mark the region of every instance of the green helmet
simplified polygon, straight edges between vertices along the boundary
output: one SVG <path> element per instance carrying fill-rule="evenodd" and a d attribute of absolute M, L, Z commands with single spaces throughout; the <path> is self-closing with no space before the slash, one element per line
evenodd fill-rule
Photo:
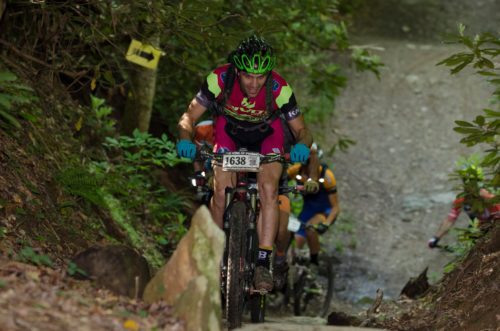
<path fill-rule="evenodd" d="M 229 62 L 235 65 L 237 69 L 254 74 L 264 74 L 270 71 L 275 67 L 276 59 L 273 48 L 262 38 L 253 35 L 240 43 L 236 50 L 229 55 Z"/>
<path fill-rule="evenodd" d="M 469 185 L 472 184 L 476 186 L 481 186 L 481 185 L 484 180 L 484 174 L 483 169 L 479 166 L 472 164 L 471 165 L 467 165 L 458 170 L 458 174 L 462 180 L 465 185 Z"/>

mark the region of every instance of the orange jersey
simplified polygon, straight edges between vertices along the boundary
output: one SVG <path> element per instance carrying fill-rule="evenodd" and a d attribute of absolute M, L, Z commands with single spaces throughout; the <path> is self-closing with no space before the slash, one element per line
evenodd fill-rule
<path fill-rule="evenodd" d="M 214 142 L 214 134 L 213 121 L 209 120 L 205 121 L 203 121 L 197 124 L 195 127 L 194 141 L 198 146 L 199 147 L 205 143 L 209 145 L 209 146 L 213 146 Z"/>

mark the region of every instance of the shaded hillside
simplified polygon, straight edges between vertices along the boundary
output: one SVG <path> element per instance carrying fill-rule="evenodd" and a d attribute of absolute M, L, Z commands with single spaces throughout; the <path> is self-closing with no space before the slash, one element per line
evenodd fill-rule
<path fill-rule="evenodd" d="M 387 317 L 385 322 L 378 325 L 394 330 L 422 331 L 427 330 L 494 330 L 500 326 L 499 316 L 500 312 L 498 301 L 500 290 L 498 286 L 500 282 L 500 224 L 497 222 L 483 239 L 478 242 L 476 246 L 464 260 L 451 272 L 445 276 L 442 282 L 429 291 L 426 296 L 416 301 L 407 300 L 400 301 L 393 304 L 387 304 L 381 308 L 381 313 Z"/>
<path fill-rule="evenodd" d="M 72 165 L 77 166 L 82 144 L 72 137 L 77 134 L 73 125 L 84 112 L 69 98 L 62 88 L 52 81 L 47 81 L 40 77 L 35 87 L 37 96 L 39 101 L 33 104 L 30 111 L 35 121 L 22 121 L 22 128 L 9 127 L 0 130 L 0 224 L 2 231 L 1 251 L 14 257 L 22 248 L 29 247 L 35 248 L 39 254 L 48 254 L 58 262 L 93 243 L 98 242 L 112 233 L 120 238 L 119 232 L 111 226 L 107 234 L 106 225 L 110 225 L 103 214 L 99 214 L 98 210 L 65 192 L 57 177 Z M 32 85 L 31 81 L 20 79 L 26 85 Z M 17 73 L 22 78 L 23 72 Z"/>

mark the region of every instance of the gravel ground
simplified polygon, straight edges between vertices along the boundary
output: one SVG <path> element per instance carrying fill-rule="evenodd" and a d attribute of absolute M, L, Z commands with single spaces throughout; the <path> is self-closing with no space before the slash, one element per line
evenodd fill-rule
<path fill-rule="evenodd" d="M 378 1 L 381 14 L 374 11 L 366 16 L 365 27 L 356 29 L 355 43 L 373 45 L 384 49 L 374 52 L 381 56 L 386 66 L 382 69 L 380 81 L 372 74 L 350 72 L 347 88 L 338 100 L 336 116 L 320 130 L 326 134 L 324 145 L 333 137 L 329 132 L 331 127 L 337 128 L 358 142 L 345 153 L 337 153 L 330 160 L 337 178 L 343 216 L 355 224 L 357 247 L 353 250 L 346 249 L 340 256 L 336 286 L 338 298 L 353 303 L 365 297 L 373 297 L 377 288 L 383 288 L 387 297 L 396 297 L 409 278 L 417 275 L 428 265 L 431 281 L 437 281 L 449 257 L 444 252 L 428 250 L 426 242 L 446 216 L 456 192 L 448 178 L 458 157 L 470 154 L 471 150 L 459 144 L 460 136 L 453 131 L 454 121 L 461 119 L 470 120 L 489 104 L 490 87 L 470 71 L 451 76 L 447 68 L 435 64 L 463 48 L 442 43 L 435 37 L 442 32 L 452 32 L 456 21 L 466 22 L 479 27 L 490 28 L 498 17 L 500 2 L 480 1 L 480 7 L 462 0 L 448 4 L 442 0 L 433 3 L 447 8 L 447 18 L 436 23 L 437 32 L 426 26 L 417 27 L 421 17 L 395 27 L 398 20 L 385 19 L 388 14 L 407 13 L 408 9 L 395 8 L 391 13 L 383 12 L 386 7 Z M 467 219 L 462 214 L 457 225 L 466 227 Z M 413 5 L 426 1 L 401 1 Z M 451 242 L 454 236 L 449 234 L 444 241 Z M 445 14 L 436 12 L 435 20 Z M 434 17 L 424 17 L 430 23 Z"/>

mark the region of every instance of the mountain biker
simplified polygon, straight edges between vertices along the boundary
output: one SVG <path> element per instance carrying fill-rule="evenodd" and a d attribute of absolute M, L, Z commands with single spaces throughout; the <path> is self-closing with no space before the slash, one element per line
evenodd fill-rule
<path fill-rule="evenodd" d="M 466 213 L 471 221 L 477 218 L 480 224 L 495 220 L 500 220 L 500 203 L 490 203 L 496 196 L 483 187 L 482 184 L 484 177 L 482 168 L 472 165 L 458 171 L 464 186 L 464 191 L 461 197 L 454 200 L 452 207 L 446 218 L 442 222 L 434 236 L 428 240 L 428 244 L 429 248 L 433 248 L 437 247 L 439 242 L 449 231 L 454 225 L 462 210 Z"/>
<path fill-rule="evenodd" d="M 273 48 L 263 39 L 255 35 L 243 41 L 228 57 L 229 63 L 216 68 L 208 75 L 196 97 L 192 100 L 187 110 L 181 117 L 178 124 L 180 141 L 176 144 L 179 156 L 194 160 L 196 148 L 192 141 L 194 123 L 209 109 L 213 110 L 214 120 L 214 152 L 219 153 L 234 151 L 241 147 L 263 154 L 283 153 L 283 129 L 281 125 L 280 115 L 284 116 L 297 141 L 291 150 L 290 156 L 293 162 L 305 162 L 309 155 L 309 148 L 312 142 L 311 134 L 305 126 L 303 117 L 297 105 L 293 91 L 286 81 L 273 70 L 276 61 Z M 259 249 L 254 284 L 256 290 L 271 291 L 273 284 L 269 269 L 271 253 L 277 230 L 278 208 L 277 196 L 278 181 L 282 172 L 282 165 L 278 162 L 262 164 L 257 178 L 261 210 L 258 222 Z M 236 175 L 230 172 L 223 172 L 220 166 L 214 165 L 214 195 L 211 201 L 211 212 L 216 223 L 222 227 L 226 187 L 234 187 Z"/>
<path fill-rule="evenodd" d="M 324 234 L 335 221 L 340 212 L 336 187 L 336 180 L 332 171 L 324 164 L 320 162 L 323 152 L 314 142 L 311 148 L 311 154 L 307 164 L 303 165 L 298 164 L 293 166 L 288 169 L 288 174 L 289 178 L 295 178 L 298 185 L 304 185 L 304 193 L 303 198 L 304 202 L 302 210 L 298 218 L 303 225 L 308 224 L 314 227 L 307 229 L 303 228 L 295 234 L 296 246 L 301 249 L 307 241 L 310 253 L 310 262 L 315 265 L 318 265 L 318 256 L 320 249 L 319 235 Z M 289 242 L 290 234 L 287 229 L 288 217 L 290 212 L 289 207 L 289 202 L 281 203 L 289 209 L 281 208 L 280 229 L 276 243 L 276 254 L 273 269 L 276 287 L 279 288 L 283 286 L 286 280 L 286 273 L 288 269 L 284 256 Z M 280 196 L 280 201 L 287 199 Z"/>

